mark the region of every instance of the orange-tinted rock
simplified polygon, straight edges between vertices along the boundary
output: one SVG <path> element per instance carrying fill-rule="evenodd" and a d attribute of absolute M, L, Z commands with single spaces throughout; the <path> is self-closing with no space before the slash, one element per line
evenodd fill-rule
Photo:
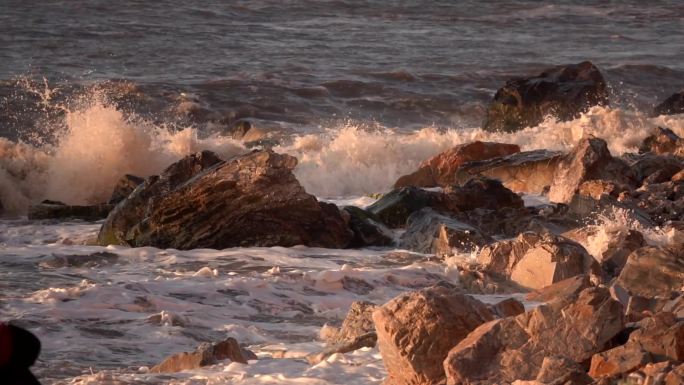
<path fill-rule="evenodd" d="M 531 301 L 548 302 L 556 299 L 569 298 L 575 298 L 581 291 L 592 286 L 588 275 L 582 274 L 558 282 L 540 289 L 533 291 L 526 296 L 526 299 Z"/>
<path fill-rule="evenodd" d="M 501 318 L 516 316 L 525 312 L 525 307 L 521 302 L 514 298 L 508 298 L 493 305 L 489 307 L 492 311 L 492 312 Z"/>
<path fill-rule="evenodd" d="M 179 371 L 195 369 L 205 366 L 216 364 L 220 360 L 224 360 L 228 359 L 234 362 L 245 363 L 249 360 L 257 359 L 256 355 L 248 350 L 241 348 L 234 338 L 228 338 L 221 342 L 214 344 L 205 343 L 201 345 L 193 352 L 186 352 L 175 354 L 167 358 L 159 364 L 149 370 L 154 373 L 179 372 Z"/>
<path fill-rule="evenodd" d="M 684 321 L 678 321 L 672 313 L 661 312 L 649 318 L 643 320 L 639 322 L 640 328 L 631 333 L 627 345 L 634 345 L 648 352 L 660 361 L 665 360 L 684 361 Z"/>
<path fill-rule="evenodd" d="M 456 181 L 455 177 L 457 169 L 465 162 L 488 159 L 512 154 L 520 151 L 519 145 L 476 141 L 469 143 L 460 145 L 439 154 L 422 163 L 418 170 L 411 174 L 400 177 L 394 185 L 395 188 L 408 186 L 425 187 L 448 186 L 452 184 Z"/>
<path fill-rule="evenodd" d="M 684 150 L 684 141 L 670 129 L 661 127 L 657 127 L 653 134 L 645 138 L 639 150 L 641 153 L 650 152 L 658 155 L 669 154 L 675 154 L 680 155 L 681 151 Z"/>
<path fill-rule="evenodd" d="M 439 384 L 444 382 L 445 375 L 442 362 L 451 348 L 478 326 L 495 318 L 487 306 L 472 297 L 459 293 L 452 288 L 436 286 L 429 288 L 400 295 L 375 311 L 373 317 L 378 337 L 378 346 L 388 373 L 388 383 L 401 385 L 428 384 Z"/>
<path fill-rule="evenodd" d="M 633 294 L 646 297 L 652 297 L 656 296 L 669 297 L 672 293 L 681 291 L 684 286 L 684 260 L 681 255 L 681 250 L 672 250 L 660 247 L 648 246 L 636 250 L 630 254 L 625 265 L 618 278 L 617 283 Z"/>
<path fill-rule="evenodd" d="M 612 299 L 606 289 L 592 288 L 583 291 L 574 303 L 560 300 L 545 304 L 518 316 L 489 322 L 477 328 L 450 351 L 444 365 L 448 385 L 488 385 L 510 383 L 516 380 L 530 381 L 536 379 L 542 368 L 544 357 L 561 356 L 577 363 L 585 362 L 595 354 L 605 349 L 609 343 L 624 327 L 623 310 L 620 303 Z"/>
<path fill-rule="evenodd" d="M 597 138 L 585 138 L 580 141 L 571 152 L 561 160 L 556 170 L 549 192 L 549 198 L 552 202 L 563 203 L 569 203 L 583 182 L 590 180 L 603 180 L 614 181 L 620 184 L 631 185 L 635 179 L 631 171 L 625 162 L 612 157 L 604 140 Z"/>
<path fill-rule="evenodd" d="M 626 374 L 631 372 L 653 361 L 651 354 L 635 346 L 629 345 L 624 345 L 596 354 L 592 357 L 589 375 L 595 378 L 602 377 L 608 377 Z"/>
<path fill-rule="evenodd" d="M 630 253 L 646 245 L 646 241 L 641 233 L 635 230 L 614 226 L 601 226 L 591 225 L 564 233 L 563 236 L 574 240 L 593 252 L 595 258 L 605 272 L 612 276 L 617 276 L 624 266 Z M 601 243 L 601 248 L 597 250 L 596 243 Z"/>

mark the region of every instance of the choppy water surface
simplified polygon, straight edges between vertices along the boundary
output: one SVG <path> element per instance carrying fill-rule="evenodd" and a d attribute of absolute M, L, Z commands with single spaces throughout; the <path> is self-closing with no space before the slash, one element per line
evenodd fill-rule
<path fill-rule="evenodd" d="M 0 221 L 0 320 L 11 319 L 35 332 L 45 343 L 36 371 L 47 384 L 246 384 L 273 383 L 340 384 L 381 382 L 385 374 L 377 349 L 365 349 L 311 366 L 301 357 L 322 347 L 318 334 L 325 323 L 339 323 L 353 299 L 383 303 L 401 292 L 443 280 L 457 282 L 452 262 L 399 250 L 333 250 L 302 248 L 259 248 L 187 251 L 88 246 L 101 224 L 39 222 L 22 219 L 29 204 L 48 198 L 78 205 L 105 201 L 121 174 L 152 175 L 190 152 L 211 148 L 225 158 L 247 151 L 252 139 L 298 158 L 297 177 L 308 192 L 337 203 L 366 205 L 373 201 L 366 195 L 387 191 L 399 176 L 414 170 L 421 161 L 453 146 L 477 139 L 517 143 L 524 149 L 567 150 L 585 134 L 605 138 L 614 154 L 632 153 L 655 126 L 665 126 L 684 137 L 684 116 L 649 117 L 652 105 L 684 87 L 684 5 L 679 1 L 566 1 L 548 5 L 533 1 L 295 1 L 41 1 L 0 0 L 0 199 L 6 217 Z M 574 121 L 560 123 L 552 119 L 514 134 L 484 133 L 480 128 L 486 105 L 497 88 L 511 77 L 537 73 L 546 66 L 592 60 L 606 76 L 611 90 L 611 107 L 593 109 Z M 257 352 L 261 359 L 249 365 L 227 364 L 170 376 L 150 376 L 144 370 L 171 353 L 193 350 L 201 341 L 215 341 L 231 335 Z M 264 135 L 241 139 L 230 135 L 233 123 L 248 118 Z M 601 250 L 608 240 L 598 236 L 589 251 Z M 657 243 L 657 230 L 642 229 Z"/>

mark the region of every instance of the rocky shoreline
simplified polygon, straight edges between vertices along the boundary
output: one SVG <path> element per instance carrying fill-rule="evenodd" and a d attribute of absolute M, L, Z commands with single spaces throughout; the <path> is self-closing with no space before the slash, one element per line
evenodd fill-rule
<path fill-rule="evenodd" d="M 638 153 L 613 157 L 604 138 L 584 137 L 567 153 L 542 150 L 524 151 L 514 144 L 475 141 L 460 145 L 426 160 L 416 171 L 397 180 L 394 188 L 369 207 L 338 207 L 307 193 L 293 174 L 298 159 L 263 148 L 225 160 L 210 151 L 189 155 L 150 178 L 124 177 L 105 205 L 74 207 L 50 201 L 30 208 L 29 218 L 106 217 L 97 239 L 98 245 L 149 246 L 178 249 L 303 245 L 329 248 L 398 247 L 443 258 L 468 252 L 475 257 L 458 265 L 459 286 L 446 283 L 400 295 L 386 304 L 355 304 L 343 326 L 329 337 L 329 349 L 307 359 L 315 363 L 336 352 L 348 352 L 377 343 L 388 373 L 386 385 L 451 384 L 601 384 L 624 383 L 673 385 L 684 382 L 684 185 L 684 139 L 662 126 L 645 139 Z M 511 131 L 538 124 L 549 113 L 561 120 L 572 120 L 592 106 L 609 104 L 605 82 L 597 68 L 588 62 L 546 70 L 538 76 L 512 80 L 497 92 L 487 114 L 485 129 Z M 195 368 L 226 358 L 242 363 L 255 357 L 230 340 L 167 360 L 152 370 L 161 372 Z M 527 311 L 521 303 L 512 299 L 490 307 L 467 294 L 522 293 L 543 304 Z M 655 109 L 654 114 L 684 114 L 683 94 L 673 95 Z M 608 226 L 606 219 L 618 213 L 635 226 L 627 230 Z M 645 231 L 655 229 L 667 239 L 658 244 L 648 243 Z M 524 196 L 543 196 L 549 203 L 525 204 Z M 592 243 L 598 236 L 607 238 L 606 246 L 597 251 Z"/>

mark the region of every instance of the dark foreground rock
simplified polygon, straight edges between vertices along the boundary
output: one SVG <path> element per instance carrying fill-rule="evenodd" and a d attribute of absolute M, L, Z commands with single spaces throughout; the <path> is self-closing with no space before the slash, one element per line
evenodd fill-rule
<path fill-rule="evenodd" d="M 551 115 L 562 121 L 573 120 L 593 106 L 600 105 L 608 105 L 608 94 L 605 80 L 599 71 L 591 62 L 586 61 L 578 64 L 555 67 L 546 70 L 537 76 L 526 78 L 521 78 L 508 81 L 505 86 L 498 90 L 488 108 L 484 129 L 490 131 L 505 131 L 510 132 L 537 125 L 542 122 L 547 115 Z"/>
<path fill-rule="evenodd" d="M 60 202 L 50 201 L 44 201 L 43 203 L 29 206 L 28 215 L 28 219 L 34 220 L 41 219 L 79 219 L 93 221 L 106 218 L 114 207 L 112 204 L 88 205 L 67 205 Z"/>
<path fill-rule="evenodd" d="M 376 217 L 366 210 L 353 206 L 344 206 L 343 211 L 349 215 L 349 226 L 355 235 L 348 247 L 385 246 L 393 245 L 394 239 L 392 232 L 381 223 Z"/>
<path fill-rule="evenodd" d="M 460 166 L 467 162 L 482 160 L 500 157 L 516 153 L 520 151 L 519 145 L 476 141 L 469 143 L 460 145 L 439 154 L 427 160 L 421 164 L 418 170 L 413 173 L 400 177 L 396 182 L 394 186 L 396 188 L 408 186 L 423 187 L 446 187 L 456 182 L 456 173 Z"/>
<path fill-rule="evenodd" d="M 116 204 L 125 199 L 140 185 L 144 183 L 145 179 L 129 174 L 127 174 L 119 180 L 116 185 L 108 202 L 110 204 Z"/>
<path fill-rule="evenodd" d="M 315 197 L 306 193 L 293 174 L 297 158 L 261 150 L 223 161 L 209 151 L 188 156 L 166 169 L 161 175 L 149 178 L 111 212 L 99 233 L 98 240 L 101 245 L 115 244 L 183 249 L 206 248 L 221 248 L 244 246 L 291 246 L 300 244 L 343 249 L 350 242 L 352 234 L 335 205 L 318 202 Z"/>
<path fill-rule="evenodd" d="M 444 363 L 448 385 L 481 385 L 510 384 L 517 380 L 531 381 L 539 378 L 547 357 L 561 357 L 579 365 L 590 359 L 593 355 L 606 349 L 614 337 L 624 329 L 623 306 L 612 298 L 606 289 L 591 288 L 581 292 L 576 301 L 571 303 L 561 300 L 542 305 L 526 313 L 513 317 L 492 321 L 478 327 L 450 351 Z"/>
<path fill-rule="evenodd" d="M 253 360 L 257 359 L 256 355 L 252 352 L 246 349 L 241 348 L 238 343 L 234 338 L 228 338 L 221 342 L 213 344 L 207 343 L 202 344 L 193 352 L 184 352 L 173 355 L 167 358 L 159 364 L 150 369 L 151 372 L 156 373 L 179 372 L 179 371 L 195 369 L 205 366 L 216 364 L 219 361 L 228 359 L 231 361 L 246 364 L 248 360 Z"/>
<path fill-rule="evenodd" d="M 471 297 L 457 292 L 452 288 L 438 286 L 401 295 L 379 308 L 372 314 L 378 337 L 378 344 L 388 374 L 387 385 L 439 384 L 444 382 L 445 375 L 442 363 L 449 350 L 482 323 L 492 320 L 494 316 L 486 305 Z"/>

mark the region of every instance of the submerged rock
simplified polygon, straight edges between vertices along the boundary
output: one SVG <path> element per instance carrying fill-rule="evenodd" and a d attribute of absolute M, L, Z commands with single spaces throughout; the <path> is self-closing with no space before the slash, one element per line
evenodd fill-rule
<path fill-rule="evenodd" d="M 573 120 L 593 106 L 600 105 L 608 105 L 608 94 L 605 80 L 598 69 L 590 62 L 586 61 L 578 64 L 554 67 L 546 70 L 537 76 L 526 78 L 521 78 L 508 81 L 505 86 L 498 90 L 488 108 L 484 129 L 488 131 L 503 131 L 512 132 L 531 126 L 535 126 L 542 122 L 547 115 L 551 115 L 562 121 Z"/>
<path fill-rule="evenodd" d="M 486 305 L 471 297 L 457 292 L 452 288 L 437 286 L 400 295 L 375 311 L 373 317 L 378 337 L 378 345 L 389 376 L 385 383 L 395 385 L 432 384 L 436 385 L 444 382 L 445 375 L 442 363 L 449 350 L 482 323 L 492 320 L 494 316 Z"/>
<path fill-rule="evenodd" d="M 41 219 L 79 219 L 93 221 L 106 218 L 114 206 L 110 204 L 90 205 L 67 205 L 60 202 L 50 201 L 44 201 L 43 203 L 29 206 L 28 215 L 28 219 L 34 220 Z"/>
<path fill-rule="evenodd" d="M 222 248 L 242 246 L 290 246 L 302 244 L 312 246 L 343 248 L 349 243 L 352 234 L 335 205 L 318 202 L 315 197 L 306 193 L 292 173 L 296 158 L 263 150 L 222 161 L 214 154 L 207 151 L 185 157 L 165 170 L 161 175 L 149 178 L 112 211 L 100 231 L 98 240 L 101 245 L 116 244 L 184 249 L 203 248 Z"/>
<path fill-rule="evenodd" d="M 601 180 L 614 181 L 621 184 L 630 185 L 634 183 L 634 177 L 631 170 L 625 162 L 617 158 L 613 158 L 608 149 L 607 144 L 603 139 L 595 138 L 585 138 L 580 141 L 571 152 L 564 157 L 559 163 L 549 191 L 549 198 L 552 202 L 563 203 L 569 203 L 577 192 L 583 182 L 590 180 Z"/>
<path fill-rule="evenodd" d="M 425 187 L 446 187 L 456 182 L 456 174 L 460 166 L 467 162 L 495 158 L 519 152 L 520 150 L 519 145 L 499 143 L 475 141 L 470 143 L 459 145 L 435 156 L 422 163 L 417 171 L 399 178 L 396 182 L 394 186 L 396 188 L 408 186 Z"/>
<path fill-rule="evenodd" d="M 526 313 L 513 317 L 492 321 L 479 326 L 450 351 L 444 363 L 448 385 L 488 385 L 510 383 L 517 380 L 529 381 L 536 380 L 542 370 L 545 357 L 561 357 L 581 365 L 595 354 L 604 350 L 615 336 L 624 329 L 623 309 L 620 303 L 612 299 L 606 289 L 591 288 L 583 291 L 574 303 L 559 300 L 544 304 Z"/>
<path fill-rule="evenodd" d="M 221 342 L 213 344 L 207 343 L 202 344 L 193 352 L 186 352 L 175 354 L 167 358 L 159 364 L 149 369 L 153 373 L 164 373 L 195 369 L 205 366 L 216 364 L 218 361 L 228 359 L 231 361 L 246 364 L 248 360 L 253 360 L 257 359 L 256 355 L 252 352 L 246 349 L 241 348 L 238 343 L 234 338 L 228 338 Z"/>
<path fill-rule="evenodd" d="M 457 220 L 440 214 L 429 208 L 425 208 L 414 213 L 409 217 L 406 232 L 401 236 L 400 247 L 423 253 L 429 253 L 444 256 L 453 254 L 454 250 L 471 251 L 490 242 L 492 239 L 475 227 Z"/>
<path fill-rule="evenodd" d="M 351 305 L 344 321 L 340 329 L 333 332 L 327 339 L 328 346 L 320 353 L 307 356 L 307 360 L 313 364 L 318 363 L 335 353 L 347 353 L 365 347 L 376 347 L 377 336 L 372 318 L 372 313 L 379 307 L 372 303 L 364 301 L 355 301 Z"/>

